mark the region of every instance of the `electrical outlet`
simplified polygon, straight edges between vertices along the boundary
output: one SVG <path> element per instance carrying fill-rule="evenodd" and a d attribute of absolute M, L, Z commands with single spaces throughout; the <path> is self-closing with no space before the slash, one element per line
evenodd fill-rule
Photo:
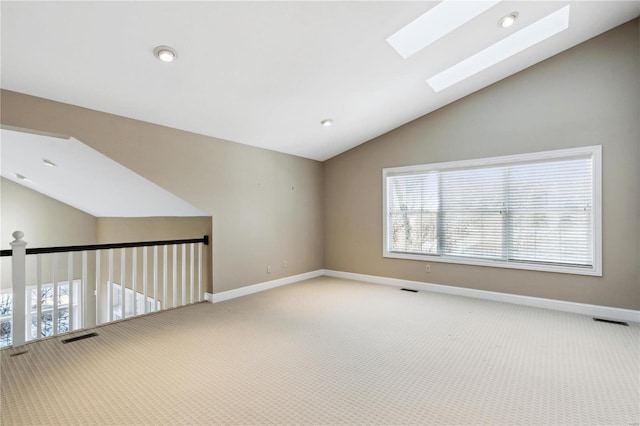
<path fill-rule="evenodd" d="M 430 265 L 428 263 L 425 267 L 425 271 L 426 273 L 430 273 L 431 271 Z"/>
<path fill-rule="evenodd" d="M 266 272 L 269 274 L 271 273 L 272 269 L 272 267 L 271 266 L 267 266 L 267 268 Z"/>

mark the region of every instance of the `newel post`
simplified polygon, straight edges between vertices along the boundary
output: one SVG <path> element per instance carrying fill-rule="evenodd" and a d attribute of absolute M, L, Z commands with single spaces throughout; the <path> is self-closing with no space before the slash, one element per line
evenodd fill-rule
<path fill-rule="evenodd" d="M 22 231 L 16 231 L 11 235 L 16 239 L 10 243 L 12 250 L 12 290 L 13 294 L 12 309 L 12 345 L 14 348 L 24 346 L 26 333 L 25 329 L 26 305 L 26 293 L 25 289 L 26 283 L 26 250 L 27 242 L 23 240 L 24 234 Z"/>

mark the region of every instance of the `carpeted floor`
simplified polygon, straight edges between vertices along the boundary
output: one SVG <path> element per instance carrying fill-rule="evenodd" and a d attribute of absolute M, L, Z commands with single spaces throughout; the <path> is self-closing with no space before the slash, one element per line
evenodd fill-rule
<path fill-rule="evenodd" d="M 1 352 L 1 424 L 408 424 L 597 424 L 637 425 L 640 421 L 640 325 L 623 326 L 596 322 L 585 316 L 440 294 L 407 292 L 394 288 L 323 277 L 220 303 L 191 306 L 97 328 L 99 336 L 63 345 L 58 338 L 27 345 L 28 353 L 12 357 L 10 351 Z"/>

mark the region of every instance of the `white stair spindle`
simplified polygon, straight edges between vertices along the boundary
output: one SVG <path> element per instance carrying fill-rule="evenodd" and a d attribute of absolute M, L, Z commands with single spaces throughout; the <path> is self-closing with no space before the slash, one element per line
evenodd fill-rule
<path fill-rule="evenodd" d="M 148 249 L 146 246 L 142 248 L 143 252 L 143 269 L 142 274 L 143 288 L 144 302 L 143 313 L 147 314 L 148 310 Z"/>
<path fill-rule="evenodd" d="M 58 300 L 59 296 L 58 275 L 58 253 L 53 253 L 52 258 L 52 272 L 53 300 L 52 323 L 52 335 L 58 335 Z"/>
<path fill-rule="evenodd" d="M 96 279 L 95 282 L 96 288 L 95 292 L 96 304 L 96 325 L 102 324 L 101 318 L 101 314 L 103 307 L 102 303 L 101 288 L 102 290 L 101 281 L 101 250 L 96 251 L 95 260 Z"/>
<path fill-rule="evenodd" d="M 168 277 L 168 262 L 167 247 L 165 244 L 163 247 L 163 280 L 162 284 L 163 288 L 163 292 L 162 309 L 168 309 L 168 287 L 167 283 Z"/>
<path fill-rule="evenodd" d="M 16 231 L 11 235 L 15 238 L 10 244 L 12 248 L 12 296 L 13 300 L 12 313 L 12 346 L 15 348 L 24 346 L 27 332 L 25 322 L 26 315 L 25 311 L 26 305 L 26 289 L 26 250 L 27 242 L 22 240 L 24 233 L 20 231 Z"/>
<path fill-rule="evenodd" d="M 42 335 L 42 266 L 43 268 L 42 255 L 37 253 L 37 277 L 35 301 L 36 305 L 36 313 L 37 317 L 36 322 L 36 333 L 33 339 L 40 339 Z"/>
<path fill-rule="evenodd" d="M 182 287 L 181 302 L 182 306 L 187 304 L 186 293 L 186 245 L 182 244 L 181 247 L 181 258 L 182 262 L 181 273 L 181 281 Z"/>
<path fill-rule="evenodd" d="M 195 283 L 194 276 L 194 243 L 191 243 L 190 246 L 190 299 L 190 303 L 193 304 L 194 302 L 194 281 Z"/>
<path fill-rule="evenodd" d="M 133 316 L 135 316 L 138 314 L 137 309 L 137 293 L 138 295 L 137 286 L 137 253 L 138 249 L 134 246 L 132 249 L 132 275 L 131 280 L 133 296 L 133 304 L 132 308 Z"/>
<path fill-rule="evenodd" d="M 153 278 L 154 298 L 153 311 L 157 310 L 158 302 L 158 290 L 159 292 L 158 285 L 158 247 L 154 245 L 153 250 Z"/>
<path fill-rule="evenodd" d="M 172 306 L 175 308 L 177 305 L 177 253 L 178 247 L 177 245 L 173 245 L 172 256 L 173 260 L 172 281 L 173 296 L 172 299 Z"/>
<path fill-rule="evenodd" d="M 113 249 L 108 249 L 108 277 L 107 300 L 107 322 L 113 321 L 114 300 L 113 279 Z"/>
<path fill-rule="evenodd" d="M 126 279 L 125 277 L 126 269 L 126 249 L 121 247 L 120 251 L 121 255 L 120 260 L 120 294 L 121 298 L 120 302 L 121 306 L 121 319 L 126 319 L 126 287 L 125 283 Z"/>
<path fill-rule="evenodd" d="M 88 297 L 87 281 L 88 275 L 87 270 L 88 264 L 87 251 L 82 251 L 82 274 L 81 283 L 80 287 L 81 295 L 78 299 L 82 301 L 81 317 L 79 319 L 79 328 L 87 328 L 87 321 L 88 317 L 87 312 L 89 300 Z"/>
<path fill-rule="evenodd" d="M 74 319 L 73 305 L 74 291 L 73 279 L 74 273 L 73 269 L 74 267 L 73 256 L 73 252 L 67 252 L 67 271 L 68 289 L 67 293 L 68 299 L 68 333 L 74 329 Z"/>
<path fill-rule="evenodd" d="M 203 243 L 199 243 L 198 246 L 198 299 L 197 299 L 199 303 L 202 299 L 202 273 L 203 269 L 202 264 L 202 251 Z"/>

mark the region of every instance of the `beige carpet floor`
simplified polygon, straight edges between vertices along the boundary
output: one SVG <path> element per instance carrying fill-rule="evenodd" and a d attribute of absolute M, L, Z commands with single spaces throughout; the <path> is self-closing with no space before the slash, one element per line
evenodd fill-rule
<path fill-rule="evenodd" d="M 216 304 L 200 304 L 97 328 L 97 337 L 63 345 L 58 338 L 27 345 L 28 353 L 12 357 L 10 351 L 1 352 L 1 424 L 26 424 L 417 424 L 577 424 L 636 425 L 640 422 L 640 325 L 622 326 L 596 322 L 586 316 L 426 292 L 412 293 L 394 288 L 323 277 Z"/>

